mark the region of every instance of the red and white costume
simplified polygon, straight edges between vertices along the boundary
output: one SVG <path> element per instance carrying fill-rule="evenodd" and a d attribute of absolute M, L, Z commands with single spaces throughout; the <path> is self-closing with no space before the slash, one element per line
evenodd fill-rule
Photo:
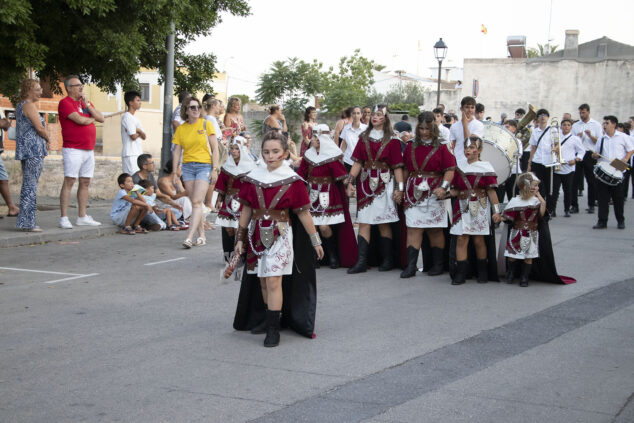
<path fill-rule="evenodd" d="M 344 200 L 340 189 L 336 186 L 337 182 L 347 177 L 347 172 L 342 162 L 343 152 L 338 148 L 329 135 L 323 133 L 319 135 L 320 148 L 318 153 L 314 147 L 309 148 L 305 153 L 297 173 L 308 182 L 308 190 L 311 203 L 310 211 L 315 225 L 333 225 L 345 222 L 344 211 Z M 323 125 L 318 125 L 315 129 Z"/>
<path fill-rule="evenodd" d="M 522 260 L 539 257 L 539 238 L 538 225 L 540 217 L 540 201 L 535 197 L 525 200 L 518 196 L 514 196 L 506 206 L 503 213 L 503 217 L 513 221 L 513 226 L 510 230 L 504 256 Z"/>
<path fill-rule="evenodd" d="M 393 200 L 394 184 L 394 170 L 404 166 L 400 142 L 396 137 L 385 143 L 382 142 L 383 130 L 372 129 L 367 140 L 362 133 L 352 155 L 352 160 L 361 163 L 362 168 L 357 185 L 357 196 L 358 222 L 366 224 L 381 224 L 399 221 L 396 204 Z"/>
<path fill-rule="evenodd" d="M 453 224 L 450 230 L 451 235 L 490 235 L 491 205 L 486 191 L 497 187 L 497 179 L 495 171 L 489 162 L 477 161 L 471 164 L 464 161 L 458 163 L 458 168 L 454 176 L 452 186 L 459 191 L 458 199 L 455 203 L 453 213 Z"/>
<path fill-rule="evenodd" d="M 248 245 L 247 254 L 247 273 L 255 274 L 259 277 L 279 276 L 292 274 L 292 267 L 294 255 L 293 246 L 293 237 L 289 214 L 291 210 L 296 212 L 310 209 L 310 202 L 304 180 L 287 165 L 283 165 L 271 172 L 264 166 L 258 166 L 245 177 L 239 193 L 239 201 L 251 208 L 253 213 L 248 228 L 247 241 Z"/>
<path fill-rule="evenodd" d="M 240 158 L 237 164 L 230 154 L 222 168 L 214 190 L 224 197 L 215 223 L 222 227 L 238 228 L 238 223 L 242 208 L 242 206 L 238 200 L 238 194 L 242 185 L 242 179 L 248 173 L 255 168 L 256 165 L 249 153 L 246 147 L 246 139 L 236 135 L 229 144 L 229 148 L 236 144 L 240 146 Z"/>
<path fill-rule="evenodd" d="M 406 218 L 406 226 L 413 228 L 433 228 L 440 227 L 444 228 L 448 226 L 448 212 L 450 208 L 450 200 L 440 200 L 432 193 L 435 189 L 441 186 L 444 172 L 456 169 L 456 162 L 454 157 L 448 149 L 446 145 L 442 144 L 438 147 L 434 147 L 431 142 L 426 143 L 423 141 L 415 140 L 407 144 L 403 156 L 408 173 L 405 189 L 404 204 L 404 211 Z"/>

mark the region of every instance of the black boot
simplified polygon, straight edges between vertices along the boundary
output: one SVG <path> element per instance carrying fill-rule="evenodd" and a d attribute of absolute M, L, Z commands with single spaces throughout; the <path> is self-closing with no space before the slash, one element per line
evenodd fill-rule
<path fill-rule="evenodd" d="M 436 247 L 432 247 L 432 266 L 428 272 L 428 276 L 435 276 L 443 274 L 444 264 L 444 249 Z"/>
<path fill-rule="evenodd" d="M 250 331 L 251 334 L 262 334 L 266 333 L 267 327 L 267 325 L 268 327 L 266 314 L 263 320 L 257 325 L 253 327 Z M 266 312 L 267 314 L 268 312 L 268 308 L 266 308 Z"/>
<path fill-rule="evenodd" d="M 412 246 L 407 246 L 407 265 L 403 272 L 400 275 L 401 278 L 409 278 L 415 276 L 417 271 L 417 263 L 419 252 L 419 250 Z"/>
<path fill-rule="evenodd" d="M 529 283 L 529 277 L 531 269 L 532 264 L 529 264 L 523 261 L 521 271 L 520 287 L 528 287 Z"/>
<path fill-rule="evenodd" d="M 266 334 L 263 345 L 266 347 L 275 347 L 279 345 L 280 339 L 280 317 L 281 311 L 275 311 L 267 310 L 266 315 L 268 324 Z"/>
<path fill-rule="evenodd" d="M 348 269 L 347 272 L 349 274 L 353 274 L 365 272 L 367 271 L 367 262 L 369 246 L 368 242 L 362 236 L 358 236 L 358 261 L 353 267 Z"/>
<path fill-rule="evenodd" d="M 466 276 L 468 265 L 468 261 L 464 260 L 466 261 L 457 261 L 455 274 L 451 283 L 453 285 L 459 285 L 464 284 L 466 280 Z"/>
<path fill-rule="evenodd" d="M 327 238 L 323 237 L 323 241 L 325 245 L 328 252 L 329 262 L 329 267 L 332 269 L 337 269 L 340 265 L 336 239 L 334 235 L 330 236 L 332 237 Z"/>
<path fill-rule="evenodd" d="M 380 237 L 380 252 L 383 257 L 383 261 L 379 267 L 378 271 L 388 271 L 394 268 L 394 264 L 392 246 L 392 239 L 388 238 Z"/>
<path fill-rule="evenodd" d="M 478 259 L 477 262 L 477 267 L 478 271 L 477 282 L 480 283 L 487 283 L 488 281 L 488 277 L 487 260 L 485 259 Z"/>
<path fill-rule="evenodd" d="M 516 262 L 514 259 L 513 261 L 509 260 L 507 262 L 506 279 L 507 284 L 512 284 L 514 279 L 516 266 Z"/>

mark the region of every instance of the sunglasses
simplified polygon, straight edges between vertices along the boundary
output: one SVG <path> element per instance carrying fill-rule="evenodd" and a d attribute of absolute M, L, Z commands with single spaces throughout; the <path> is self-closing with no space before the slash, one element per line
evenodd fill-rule
<path fill-rule="evenodd" d="M 196 105 L 193 105 L 189 106 L 189 109 L 193 111 L 200 110 L 201 108 L 200 106 Z"/>

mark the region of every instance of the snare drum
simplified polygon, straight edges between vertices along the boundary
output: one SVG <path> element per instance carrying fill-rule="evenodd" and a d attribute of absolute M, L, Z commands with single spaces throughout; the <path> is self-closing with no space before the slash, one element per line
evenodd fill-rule
<path fill-rule="evenodd" d="M 606 162 L 601 162 L 594 166 L 593 173 L 597 179 L 606 184 L 611 186 L 615 186 L 619 184 L 623 181 L 623 173 Z"/>
<path fill-rule="evenodd" d="M 503 126 L 492 122 L 484 122 L 483 149 L 480 160 L 489 162 L 493 167 L 497 175 L 497 181 L 500 185 L 510 177 L 513 168 L 519 157 L 519 145 L 517 140 L 511 132 Z"/>

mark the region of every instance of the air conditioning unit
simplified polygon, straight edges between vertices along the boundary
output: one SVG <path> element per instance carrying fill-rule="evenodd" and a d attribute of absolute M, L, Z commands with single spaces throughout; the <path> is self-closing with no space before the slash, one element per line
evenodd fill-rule
<path fill-rule="evenodd" d="M 526 36 L 507 36 L 507 46 L 510 58 L 527 58 L 526 43 Z"/>

